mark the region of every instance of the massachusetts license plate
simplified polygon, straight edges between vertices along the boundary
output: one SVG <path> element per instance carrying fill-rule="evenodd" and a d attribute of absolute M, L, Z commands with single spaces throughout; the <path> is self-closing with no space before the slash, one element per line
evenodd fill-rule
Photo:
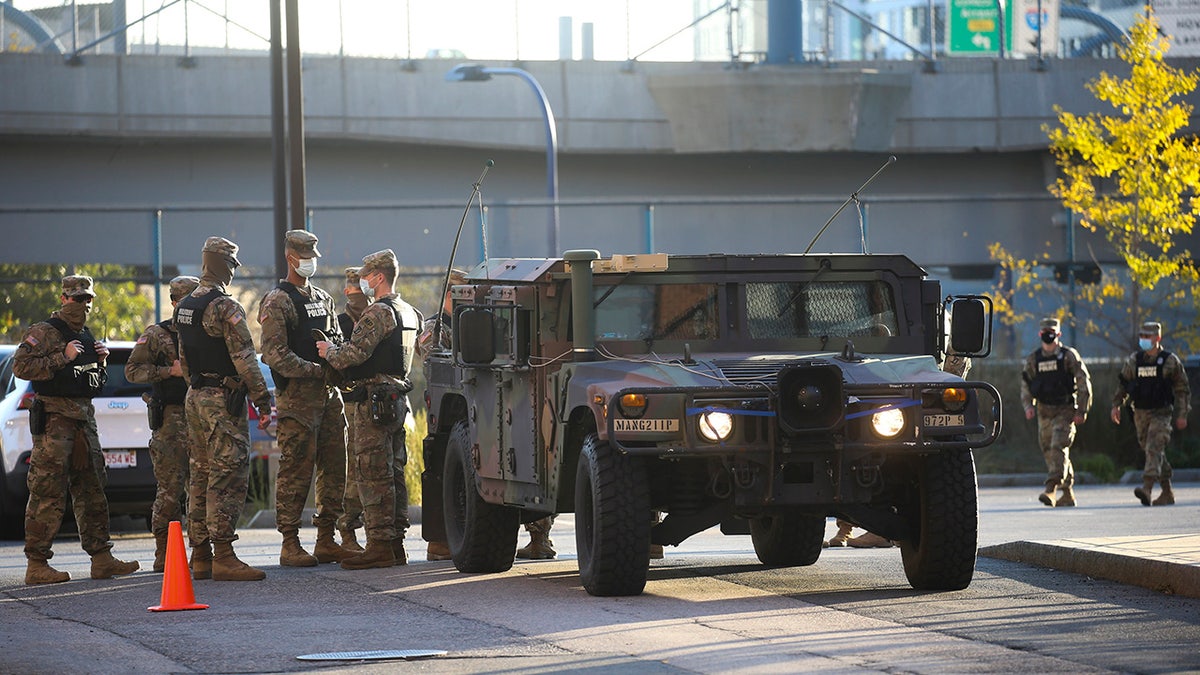
<path fill-rule="evenodd" d="M 924 427 L 943 427 L 964 426 L 964 414 L 926 414 L 924 417 Z"/>
<path fill-rule="evenodd" d="M 614 430 L 617 432 L 677 432 L 679 429 L 679 419 L 632 419 L 618 418 L 614 420 Z"/>
<path fill-rule="evenodd" d="M 136 452 L 110 451 L 105 451 L 104 454 L 106 467 L 112 469 L 131 468 L 135 468 L 137 464 L 137 457 Z"/>

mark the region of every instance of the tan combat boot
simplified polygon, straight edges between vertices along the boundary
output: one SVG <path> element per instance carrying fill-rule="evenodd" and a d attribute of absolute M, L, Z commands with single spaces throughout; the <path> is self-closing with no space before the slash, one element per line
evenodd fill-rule
<path fill-rule="evenodd" d="M 284 534 L 279 561 L 281 566 L 302 567 L 309 567 L 318 565 L 318 559 L 304 550 L 300 543 L 296 531 Z"/>
<path fill-rule="evenodd" d="M 865 533 L 848 541 L 848 546 L 858 548 L 889 548 L 895 545 L 893 542 L 881 536 L 871 532 L 865 532 Z"/>
<path fill-rule="evenodd" d="M 214 544 L 214 556 L 212 562 L 212 579 L 218 581 L 255 581 L 265 579 L 266 573 L 248 565 L 239 559 L 233 551 L 232 542 L 220 542 Z"/>
<path fill-rule="evenodd" d="M 649 546 L 649 558 L 653 560 L 656 559 L 664 559 L 664 549 L 663 545 L 651 543 Z"/>
<path fill-rule="evenodd" d="M 342 548 L 353 553 L 360 553 L 365 550 L 357 541 L 354 528 L 348 528 L 339 530 Z"/>
<path fill-rule="evenodd" d="M 163 573 L 165 569 L 165 559 L 167 544 L 167 533 L 155 534 L 155 555 L 152 570 L 155 573 Z"/>
<path fill-rule="evenodd" d="M 342 560 L 339 565 L 344 569 L 351 570 L 357 570 L 373 568 L 391 567 L 395 562 L 395 557 L 391 540 L 368 539 L 364 553 Z"/>
<path fill-rule="evenodd" d="M 1076 506 L 1075 496 L 1073 492 L 1073 486 L 1069 485 L 1062 486 L 1062 495 L 1058 499 L 1055 506 L 1060 507 L 1072 507 Z"/>
<path fill-rule="evenodd" d="M 1152 490 L 1156 479 L 1149 477 L 1145 477 L 1143 480 L 1143 485 L 1139 488 L 1135 488 L 1134 492 L 1135 496 L 1139 499 L 1143 506 L 1151 506 L 1152 502 L 1151 501 Z"/>
<path fill-rule="evenodd" d="M 403 545 L 404 537 L 398 537 L 392 540 L 392 548 L 394 560 L 393 565 L 396 566 L 402 566 L 407 564 L 408 559 Z"/>
<path fill-rule="evenodd" d="M 44 560 L 39 560 L 29 559 L 27 562 L 27 568 L 25 576 L 25 584 L 30 585 L 66 582 L 70 579 L 70 573 L 63 571 L 59 571 L 49 566 L 48 562 Z"/>
<path fill-rule="evenodd" d="M 823 547 L 846 547 L 853 529 L 853 525 L 845 521 L 837 520 L 838 528 L 838 532 L 831 538 L 823 544 Z"/>
<path fill-rule="evenodd" d="M 190 565 L 192 572 L 192 578 L 196 580 L 212 579 L 212 564 L 213 556 L 211 542 L 205 542 L 205 543 L 193 546 Z"/>
<path fill-rule="evenodd" d="M 105 549 L 92 555 L 90 572 L 91 579 L 108 579 L 115 576 L 128 575 L 139 569 L 140 565 L 138 561 L 122 561 L 113 557 L 109 549 Z"/>
<path fill-rule="evenodd" d="M 531 538 L 530 543 L 516 552 L 516 557 L 520 559 L 540 560 L 547 559 L 552 559 L 556 557 L 556 552 L 553 547 L 553 543 L 547 534 L 534 531 L 530 533 Z"/>
<path fill-rule="evenodd" d="M 447 542 L 443 541 L 430 541 L 427 547 L 427 561 L 444 561 L 452 559 L 452 555 Z"/>
<path fill-rule="evenodd" d="M 1053 507 L 1057 504 L 1056 491 L 1058 485 L 1057 481 L 1046 481 L 1044 492 L 1038 496 L 1038 500 L 1045 505 Z"/>
<path fill-rule="evenodd" d="M 1153 500 L 1152 504 L 1156 506 L 1163 505 L 1171 505 L 1175 504 L 1175 500 L 1170 479 L 1161 479 L 1160 482 L 1162 490 L 1159 497 Z"/>
<path fill-rule="evenodd" d="M 318 526 L 318 535 L 314 550 L 315 561 L 322 563 L 339 562 L 357 554 L 340 546 L 335 542 L 333 532 L 335 528 L 331 525 Z"/>

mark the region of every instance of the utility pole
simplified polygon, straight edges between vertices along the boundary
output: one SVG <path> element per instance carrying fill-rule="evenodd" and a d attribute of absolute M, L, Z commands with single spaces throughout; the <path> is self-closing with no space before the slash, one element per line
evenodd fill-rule
<path fill-rule="evenodd" d="M 286 277 L 287 267 L 284 246 L 284 235 L 288 228 L 286 137 L 284 98 L 284 75 L 282 51 L 282 23 L 281 0 L 269 0 L 270 14 L 270 75 L 273 182 L 273 226 L 275 246 L 275 270 L 278 278 Z"/>
<path fill-rule="evenodd" d="M 308 229 L 306 223 L 307 212 L 305 190 L 305 147 L 303 113 L 303 92 L 301 80 L 301 53 L 299 31 L 298 0 L 286 0 L 287 14 L 286 18 L 287 30 L 287 55 L 288 138 L 290 181 L 290 221 L 291 229 Z"/>

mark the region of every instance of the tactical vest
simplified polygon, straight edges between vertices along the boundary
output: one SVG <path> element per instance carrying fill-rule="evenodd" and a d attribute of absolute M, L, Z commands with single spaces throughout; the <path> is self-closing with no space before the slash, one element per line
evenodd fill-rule
<path fill-rule="evenodd" d="M 1065 405 L 1074 403 L 1075 383 L 1073 374 L 1068 371 L 1065 361 L 1066 349 L 1061 347 L 1056 354 L 1046 355 L 1040 347 L 1034 353 L 1035 375 L 1028 382 L 1030 392 L 1039 403 L 1050 405 Z"/>
<path fill-rule="evenodd" d="M 153 400 L 165 405 L 180 405 L 184 403 L 189 384 L 181 377 L 177 376 L 172 376 L 164 380 L 151 383 Z M 169 335 L 178 355 L 180 348 L 179 339 L 176 333 L 171 327 L 173 319 L 167 319 L 157 324 Z"/>
<path fill-rule="evenodd" d="M 95 346 L 96 342 L 86 325 L 78 332 L 72 331 L 65 321 L 57 317 L 51 317 L 45 321 L 57 330 L 67 342 L 78 340 L 83 348 L 73 360 L 55 372 L 50 380 L 36 381 L 32 382 L 33 391 L 39 395 L 73 398 L 93 398 L 101 393 L 107 380 L 107 372 L 99 363 L 99 358 Z"/>
<path fill-rule="evenodd" d="M 1138 352 L 1135 361 L 1135 378 L 1127 384 L 1127 391 L 1132 399 L 1135 408 L 1141 410 L 1157 409 L 1172 405 L 1174 401 L 1174 395 L 1171 383 L 1164 377 L 1165 363 L 1171 354 L 1163 349 L 1154 360 L 1145 361 L 1146 352 Z"/>
<path fill-rule="evenodd" d="M 218 378 L 237 376 L 237 372 L 229 353 L 223 337 L 214 337 L 207 334 L 203 327 L 202 320 L 204 313 L 212 302 L 219 298 L 229 296 L 214 289 L 200 297 L 189 295 L 178 303 L 174 318 L 179 337 L 189 368 L 191 386 L 215 386 L 211 383 L 200 384 L 205 375 L 214 375 Z"/>
<path fill-rule="evenodd" d="M 320 362 L 315 340 L 312 335 L 312 329 L 322 330 L 327 336 L 337 337 L 338 333 L 335 329 L 337 325 L 325 304 L 314 290 L 311 297 L 305 297 L 294 284 L 283 280 L 277 287 L 289 296 L 294 306 L 297 316 L 297 327 L 287 327 L 289 349 L 305 360 L 312 362 Z M 271 368 L 272 377 L 278 390 L 285 391 L 291 379 Z"/>
<path fill-rule="evenodd" d="M 377 374 L 385 374 L 400 378 L 406 377 L 409 371 L 415 349 L 416 336 L 421 324 L 421 319 L 417 311 L 397 296 L 376 302 L 390 307 L 396 319 L 397 327 L 379 343 L 366 361 L 343 371 L 347 380 L 363 380 Z"/>

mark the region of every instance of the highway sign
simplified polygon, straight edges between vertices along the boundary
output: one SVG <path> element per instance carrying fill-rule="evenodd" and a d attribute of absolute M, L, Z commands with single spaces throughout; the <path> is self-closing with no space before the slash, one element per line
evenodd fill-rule
<path fill-rule="evenodd" d="M 1000 22 L 996 0 L 948 0 L 948 24 L 946 54 L 951 55 L 971 55 L 984 56 L 998 54 L 1000 49 L 999 36 Z M 1011 44 L 1012 27 L 1010 19 L 1006 24 L 1006 46 Z M 1012 0 L 1005 0 L 1005 17 L 1012 17 Z"/>

